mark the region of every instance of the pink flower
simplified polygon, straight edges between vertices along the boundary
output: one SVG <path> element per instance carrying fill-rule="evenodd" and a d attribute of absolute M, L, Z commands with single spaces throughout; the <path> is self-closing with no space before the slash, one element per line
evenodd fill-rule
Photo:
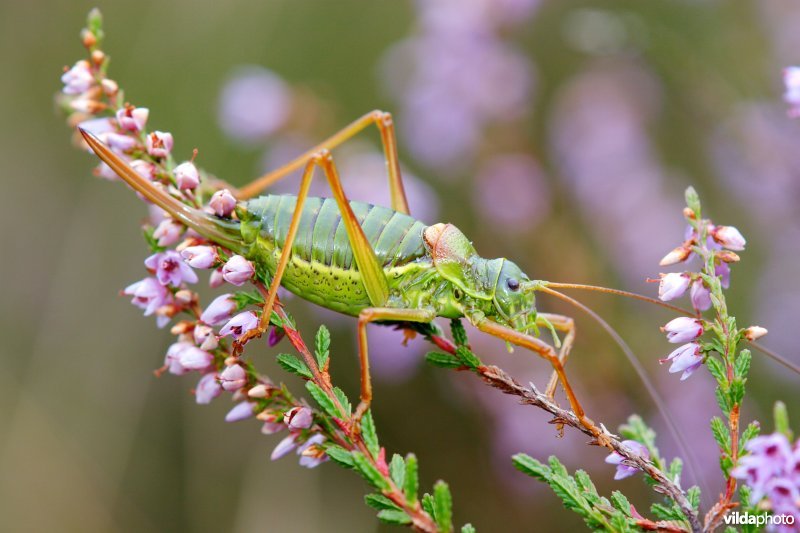
<path fill-rule="evenodd" d="M 211 326 L 218 325 L 228 320 L 236 309 L 236 303 L 233 299 L 231 294 L 223 294 L 214 299 L 204 311 L 200 318 L 202 322 Z"/>
<path fill-rule="evenodd" d="M 219 259 L 216 247 L 203 245 L 189 246 L 181 251 L 181 257 L 191 266 L 195 268 L 205 269 L 213 267 Z"/>
<path fill-rule="evenodd" d="M 131 162 L 131 167 L 139 174 L 149 180 L 153 180 L 155 177 L 155 171 L 156 169 L 154 164 L 143 160 L 138 159 Z"/>
<path fill-rule="evenodd" d="M 690 289 L 690 300 L 695 310 L 700 311 L 708 310 L 712 306 L 711 293 L 702 280 L 698 278 L 692 282 Z"/>
<path fill-rule="evenodd" d="M 255 272 L 253 263 L 240 255 L 234 255 L 228 260 L 222 268 L 222 275 L 225 280 L 233 285 L 240 286 L 250 280 Z"/>
<path fill-rule="evenodd" d="M 226 367 L 220 375 L 219 380 L 223 389 L 227 391 L 235 391 L 241 388 L 246 384 L 247 380 L 246 372 L 243 367 L 238 364 L 234 364 Z"/>
<path fill-rule="evenodd" d="M 148 154 L 154 157 L 161 158 L 167 157 L 173 148 L 173 137 L 171 133 L 158 131 L 155 131 L 146 137 L 146 147 Z"/>
<path fill-rule="evenodd" d="M 269 332 L 268 339 L 268 343 L 269 347 L 273 347 L 277 345 L 282 339 L 285 335 L 285 329 L 273 326 Z"/>
<path fill-rule="evenodd" d="M 196 403 L 201 404 L 208 404 L 215 398 L 220 395 L 222 388 L 218 382 L 216 373 L 211 372 L 204 375 L 199 381 L 195 390 Z"/>
<path fill-rule="evenodd" d="M 152 236 L 156 239 L 159 246 L 170 246 L 178 242 L 179 239 L 185 229 L 185 226 L 172 218 L 167 218 L 160 223 L 155 229 Z"/>
<path fill-rule="evenodd" d="M 70 69 L 62 75 L 61 80 L 65 85 L 62 91 L 66 94 L 72 95 L 84 93 L 95 84 L 95 80 L 90 68 L 89 62 L 85 60 L 80 60 Z"/>
<path fill-rule="evenodd" d="M 205 370 L 213 364 L 214 360 L 213 355 L 189 343 L 184 343 L 188 345 L 180 350 L 177 356 L 179 364 L 185 369 L 190 370 Z"/>
<path fill-rule="evenodd" d="M 301 456 L 299 460 L 299 465 L 308 468 L 313 468 L 326 461 L 328 458 L 323 449 L 320 445 L 325 441 L 325 437 L 319 433 L 315 433 L 304 443 L 297 449 L 297 454 Z"/>
<path fill-rule="evenodd" d="M 171 374 L 178 375 L 186 374 L 189 370 L 182 365 L 181 360 L 181 353 L 186 349 L 193 346 L 187 342 L 178 342 L 172 344 L 168 349 L 165 358 L 164 364 L 168 367 L 168 370 Z"/>
<path fill-rule="evenodd" d="M 687 379 L 698 367 L 702 365 L 704 358 L 701 352 L 699 344 L 693 342 L 680 346 L 659 362 L 673 361 L 668 371 L 672 373 L 682 372 L 681 381 Z"/>
<path fill-rule="evenodd" d="M 746 241 L 737 228 L 730 226 L 716 226 L 711 233 L 712 236 L 715 241 L 725 248 L 735 251 L 741 251 L 745 249 Z"/>
<path fill-rule="evenodd" d="M 188 161 L 177 166 L 174 171 L 175 180 L 179 189 L 184 190 L 193 190 L 199 185 L 200 179 L 198 170 L 192 162 Z"/>
<path fill-rule="evenodd" d="M 145 261 L 145 266 L 150 270 L 155 271 L 158 281 L 163 285 L 171 284 L 177 287 L 183 282 L 192 283 L 196 283 L 198 280 L 197 276 L 188 264 L 185 263 L 177 252 L 173 250 L 169 250 L 154 254 L 148 257 Z"/>
<path fill-rule="evenodd" d="M 681 297 L 686 291 L 689 285 L 690 279 L 689 275 L 685 273 L 670 273 L 668 274 L 660 274 L 661 278 L 659 286 L 659 298 L 663 301 L 669 301 Z"/>
<path fill-rule="evenodd" d="M 297 445 L 296 439 L 297 435 L 295 434 L 291 434 L 282 440 L 281 440 L 277 446 L 276 446 L 271 455 L 271 460 L 276 460 L 284 456 L 293 450 Z"/>
<path fill-rule="evenodd" d="M 615 480 L 620 480 L 631 476 L 638 472 L 638 468 L 624 463 L 625 459 L 624 457 L 616 452 L 614 452 L 606 457 L 605 462 L 608 464 L 616 465 Z M 644 457 L 645 459 L 649 459 L 649 450 L 642 444 L 633 440 L 625 440 L 621 443 L 629 448 L 637 454 Z"/>
<path fill-rule="evenodd" d="M 783 96 L 785 101 L 791 106 L 788 113 L 790 117 L 796 118 L 800 116 L 800 67 L 786 67 L 783 72 L 783 77 L 786 90 Z"/>
<path fill-rule="evenodd" d="M 148 277 L 125 288 L 122 294 L 133 296 L 131 303 L 144 310 L 144 315 L 148 316 L 156 312 L 158 308 L 171 303 L 172 299 L 171 293 L 153 277 Z M 159 327 L 163 327 L 170 319 L 164 316 L 158 316 L 157 321 Z"/>
<path fill-rule="evenodd" d="M 212 327 L 198 322 L 193 329 L 193 337 L 196 344 L 205 350 L 213 350 L 218 346 L 218 342 Z"/>
<path fill-rule="evenodd" d="M 306 407 L 294 407 L 285 413 L 284 418 L 284 423 L 292 430 L 308 429 L 313 424 L 313 415 L 311 410 Z"/>
<path fill-rule="evenodd" d="M 227 414 L 225 418 L 225 422 L 232 422 L 244 420 L 251 417 L 255 414 L 253 409 L 254 405 L 247 401 L 244 401 L 233 407 Z"/>
<path fill-rule="evenodd" d="M 220 331 L 220 336 L 226 336 L 231 335 L 237 340 L 248 332 L 257 328 L 259 323 L 259 319 L 253 311 L 245 311 L 233 317 L 224 325 Z"/>
<path fill-rule="evenodd" d="M 702 321 L 700 320 L 688 317 L 679 317 L 669 321 L 661 330 L 667 334 L 667 338 L 670 343 L 682 343 L 696 339 L 703 334 L 704 330 Z"/>
<path fill-rule="evenodd" d="M 133 149 L 137 144 L 137 140 L 131 136 L 113 132 L 109 132 L 100 135 L 100 139 L 114 151 L 120 153 L 124 153 Z"/>
<path fill-rule="evenodd" d="M 228 189 L 223 189 L 214 193 L 209 201 L 209 205 L 217 216 L 224 217 L 228 217 L 233 211 L 236 205 L 236 199 L 230 192 Z"/>
<path fill-rule="evenodd" d="M 720 262 L 715 265 L 715 276 L 719 277 L 720 279 L 721 286 L 726 289 L 730 287 L 730 274 L 731 270 L 729 264 L 725 262 Z"/>
<path fill-rule="evenodd" d="M 118 122 L 121 129 L 134 132 L 139 132 L 143 130 L 149 115 L 149 108 L 137 108 L 128 104 L 125 107 L 117 111 L 116 116 Z"/>
<path fill-rule="evenodd" d="M 209 278 L 209 287 L 214 288 L 219 287 L 225 283 L 225 281 L 222 275 L 222 271 L 221 267 L 214 270 L 211 274 Z"/>

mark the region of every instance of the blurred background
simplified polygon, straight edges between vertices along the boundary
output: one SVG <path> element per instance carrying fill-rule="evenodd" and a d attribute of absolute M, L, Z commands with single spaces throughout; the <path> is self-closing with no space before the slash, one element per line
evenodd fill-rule
<path fill-rule="evenodd" d="M 125 89 L 128 101 L 151 109 L 149 126 L 174 133 L 179 160 L 199 148 L 198 164 L 238 185 L 276 166 L 375 107 L 394 113 L 412 212 L 425 222 L 452 221 L 470 237 L 482 255 L 514 258 L 532 278 L 597 284 L 654 294 L 659 259 L 683 238 L 682 193 L 694 184 L 715 221 L 739 227 L 749 243 L 733 273 L 729 303 L 742 324 L 761 324 L 771 331 L 764 344 L 799 362 L 794 331 L 800 309 L 800 122 L 788 119 L 781 97 L 781 68 L 800 63 L 800 5 L 791 0 L 681 1 L 468 0 L 369 2 L 343 0 L 140 2 L 102 3 L 112 77 Z M 96 160 L 70 146 L 70 132 L 52 105 L 62 68 L 85 56 L 78 37 L 91 3 L 61 0 L 21 2 L 0 1 L 0 110 L 0 175 L 3 182 L 0 353 L 0 529 L 11 531 L 385 531 L 361 500 L 367 486 L 357 476 L 329 464 L 307 471 L 290 458 L 271 463 L 269 454 L 279 438 L 260 435 L 256 421 L 226 424 L 227 400 L 195 406 L 191 378 L 153 378 L 171 338 L 117 292 L 144 275 L 145 246 L 138 227 L 147 210 L 123 187 L 90 176 Z M 509 456 L 521 450 L 541 459 L 556 452 L 570 469 L 586 468 L 605 494 L 620 487 L 643 509 L 651 497 L 638 476 L 616 483 L 600 449 L 585 446 L 585 437 L 570 430 L 560 439 L 544 415 L 481 385 L 474 377 L 424 366 L 424 343 L 401 347 L 399 333 L 377 327 L 371 330 L 377 430 L 389 452 L 417 453 L 425 487 L 443 477 L 453 490 L 457 523 L 471 522 L 481 531 L 564 531 L 581 525 L 544 486 L 512 470 Z M 657 329 L 672 315 L 642 304 L 578 294 L 613 324 L 633 346 L 692 446 L 697 472 L 685 472 L 684 486 L 698 481 L 716 498 L 722 483 L 707 422 L 715 409 L 711 379 L 702 371 L 683 383 L 656 362 L 672 349 Z M 659 430 L 662 453 L 672 458 L 677 447 L 639 381 L 617 348 L 585 317 L 577 315 L 579 336 L 568 369 L 592 417 L 614 428 L 636 411 Z M 351 197 L 389 204 L 378 136 L 372 130 L 334 152 Z M 744 419 L 758 418 L 771 430 L 771 405 L 785 399 L 798 428 L 798 378 L 756 353 Z M 354 397 L 358 394 L 353 320 L 322 311 L 295 298 L 288 305 L 308 335 L 322 322 L 333 328 L 333 377 Z M 473 333 L 475 350 L 519 378 L 544 386 L 549 370 L 535 358 Z M 298 390 L 299 384 L 273 364 L 280 347 L 251 355 L 266 373 Z M 575 314 L 559 302 L 540 297 L 541 310 Z M 293 191 L 298 182 L 286 181 L 279 190 Z"/>

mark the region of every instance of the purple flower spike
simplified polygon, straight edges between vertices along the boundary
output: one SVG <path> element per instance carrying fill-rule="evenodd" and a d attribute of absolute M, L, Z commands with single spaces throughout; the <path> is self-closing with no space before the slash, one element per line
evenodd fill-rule
<path fill-rule="evenodd" d="M 155 229 L 152 236 L 157 240 L 158 245 L 165 247 L 170 246 L 178 242 L 185 228 L 182 224 L 171 218 L 167 218 L 160 223 Z"/>
<path fill-rule="evenodd" d="M 725 248 L 735 251 L 741 251 L 745 249 L 746 241 L 737 228 L 730 226 L 716 226 L 712 231 L 711 235 L 715 241 Z"/>
<path fill-rule="evenodd" d="M 211 246 L 199 245 L 197 246 L 191 246 L 186 248 L 181 251 L 181 257 L 191 266 L 195 268 L 205 269 L 213 267 L 219 259 L 216 247 Z"/>
<path fill-rule="evenodd" d="M 276 446 L 271 455 L 271 460 L 276 460 L 286 455 L 294 449 L 297 445 L 296 439 L 297 435 L 291 434 L 282 440 L 281 440 L 277 446 Z"/>
<path fill-rule="evenodd" d="M 153 277 L 148 277 L 125 288 L 122 294 L 133 296 L 132 303 L 144 311 L 144 315 L 148 316 L 154 313 L 159 307 L 171 303 L 171 293 Z"/>
<path fill-rule="evenodd" d="M 247 377 L 246 372 L 243 367 L 237 364 L 235 364 L 225 368 L 218 378 L 223 389 L 230 392 L 235 391 L 243 387 L 247 382 Z"/>
<path fill-rule="evenodd" d="M 702 364 L 704 359 L 700 349 L 700 345 L 694 342 L 679 347 L 668 355 L 666 359 L 660 360 L 661 363 L 668 361 L 672 362 L 668 372 L 672 373 L 682 372 L 681 381 L 686 379 Z"/>
<path fill-rule="evenodd" d="M 289 428 L 293 430 L 307 429 L 313 424 L 313 415 L 311 410 L 306 407 L 295 407 L 284 414 L 284 422 Z"/>
<path fill-rule="evenodd" d="M 690 291 L 690 298 L 692 305 L 696 311 L 705 311 L 711 308 L 712 303 L 710 290 L 705 285 L 701 279 L 697 279 L 691 284 Z"/>
<path fill-rule="evenodd" d="M 785 68 L 783 74 L 784 82 L 786 90 L 783 96 L 785 101 L 790 105 L 789 116 L 795 118 L 800 117 L 800 67 L 791 67 Z"/>
<path fill-rule="evenodd" d="M 216 373 L 211 372 L 204 375 L 199 381 L 195 390 L 196 403 L 201 404 L 208 404 L 215 398 L 221 394 L 222 388 L 218 381 Z"/>
<path fill-rule="evenodd" d="M 63 91 L 65 94 L 72 95 L 80 94 L 85 92 L 94 85 L 95 81 L 94 77 L 91 72 L 89 62 L 85 60 L 80 60 L 70 69 L 62 75 L 61 80 L 65 85 Z"/>
<path fill-rule="evenodd" d="M 149 108 L 137 108 L 127 104 L 125 107 L 117 111 L 116 116 L 118 122 L 121 129 L 134 132 L 139 132 L 143 130 L 149 115 Z"/>
<path fill-rule="evenodd" d="M 234 255 L 228 260 L 222 268 L 222 275 L 225 280 L 233 285 L 240 286 L 250 280 L 255 272 L 253 263 L 240 255 Z"/>
<path fill-rule="evenodd" d="M 170 284 L 177 287 L 183 282 L 192 283 L 196 283 L 198 280 L 197 276 L 188 264 L 185 263 L 178 252 L 171 250 L 154 254 L 149 257 L 145 260 L 145 266 L 149 269 L 155 271 L 157 280 L 163 285 Z"/>
<path fill-rule="evenodd" d="M 638 472 L 638 468 L 623 463 L 624 457 L 616 452 L 614 452 L 606 457 L 605 462 L 608 464 L 612 464 L 617 466 L 614 478 L 616 480 L 620 480 L 631 476 Z M 650 458 L 648 449 L 642 444 L 633 440 L 625 440 L 621 443 L 633 450 L 633 451 L 647 459 Z"/>
<path fill-rule="evenodd" d="M 188 161 L 177 166 L 174 171 L 175 178 L 178 188 L 182 190 L 193 190 L 199 185 L 200 181 L 199 173 L 195 165 L 192 162 Z"/>
<path fill-rule="evenodd" d="M 237 340 L 248 332 L 257 328 L 259 323 L 259 319 L 253 311 L 246 311 L 235 316 L 226 323 L 220 331 L 220 336 L 226 336 L 231 335 Z"/>
<path fill-rule="evenodd" d="M 228 217 L 233 211 L 237 201 L 228 189 L 223 189 L 214 193 L 209 201 L 209 205 L 217 216 L 224 217 Z"/>
<path fill-rule="evenodd" d="M 659 286 L 659 298 L 663 301 L 669 301 L 681 297 L 689 287 L 690 279 L 689 275 L 685 273 L 671 273 L 667 274 L 661 274 L 661 278 Z"/>
<path fill-rule="evenodd" d="M 223 294 L 214 299 L 204 311 L 201 315 L 200 320 L 205 323 L 212 326 L 221 324 L 229 319 L 236 309 L 236 303 L 233 299 L 231 294 Z"/>
<path fill-rule="evenodd" d="M 225 418 L 225 422 L 234 422 L 248 419 L 254 415 L 253 404 L 247 401 L 244 401 L 233 407 L 227 414 Z"/>
<path fill-rule="evenodd" d="M 703 334 L 704 330 L 702 321 L 689 317 L 678 317 L 667 323 L 661 330 L 667 334 L 667 340 L 671 343 L 682 343 L 696 339 Z"/>
<path fill-rule="evenodd" d="M 171 133 L 158 131 L 154 131 L 146 138 L 146 148 L 149 155 L 158 158 L 163 158 L 168 156 L 172 149 L 174 141 Z"/>

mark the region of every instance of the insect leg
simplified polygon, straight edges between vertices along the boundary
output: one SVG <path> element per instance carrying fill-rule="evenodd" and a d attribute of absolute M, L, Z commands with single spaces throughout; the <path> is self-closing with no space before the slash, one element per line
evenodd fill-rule
<path fill-rule="evenodd" d="M 391 197 L 391 205 L 394 210 L 409 214 L 409 210 L 401 175 L 393 120 L 390 113 L 375 110 L 361 117 L 340 131 L 285 165 L 258 178 L 238 190 L 238 198 L 245 199 L 255 196 L 268 187 L 304 165 L 311 158 L 323 150 L 331 150 L 357 134 L 372 124 L 376 126 L 380 132 L 384 153 L 386 158 Z"/>
<path fill-rule="evenodd" d="M 420 309 L 397 309 L 373 307 L 360 311 L 358 323 L 358 336 L 359 356 L 361 372 L 361 391 L 360 402 L 356 410 L 355 417 L 358 421 L 369 407 L 372 399 L 372 390 L 369 370 L 368 347 L 366 325 L 371 322 L 385 320 L 428 323 L 435 319 L 435 314 L 432 310 Z"/>
<path fill-rule="evenodd" d="M 562 364 L 554 348 L 545 342 L 530 335 L 520 332 L 484 318 L 475 324 L 480 330 L 519 346 L 526 348 L 538 354 L 551 364 L 567 396 L 571 409 L 582 425 L 599 438 L 602 438 L 602 431 L 592 420 L 587 417 L 572 388 L 568 381 Z"/>
<path fill-rule="evenodd" d="M 559 360 L 563 366 L 565 365 L 575 339 L 576 332 L 574 320 L 570 317 L 563 315 L 544 313 L 539 313 L 536 322 L 537 326 L 544 327 L 548 321 L 556 330 L 566 333 L 559 351 Z M 547 397 L 554 398 L 555 393 L 558 382 L 558 374 L 554 371 L 549 381 L 546 391 Z M 539 321 L 539 316 L 543 319 Z"/>

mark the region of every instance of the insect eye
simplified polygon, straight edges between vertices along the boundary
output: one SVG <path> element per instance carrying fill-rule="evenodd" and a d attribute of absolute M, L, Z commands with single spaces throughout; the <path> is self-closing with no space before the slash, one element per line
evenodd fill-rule
<path fill-rule="evenodd" d="M 520 286 L 519 281 L 514 278 L 508 278 L 507 283 L 508 288 L 513 291 L 515 291 L 519 290 Z"/>

